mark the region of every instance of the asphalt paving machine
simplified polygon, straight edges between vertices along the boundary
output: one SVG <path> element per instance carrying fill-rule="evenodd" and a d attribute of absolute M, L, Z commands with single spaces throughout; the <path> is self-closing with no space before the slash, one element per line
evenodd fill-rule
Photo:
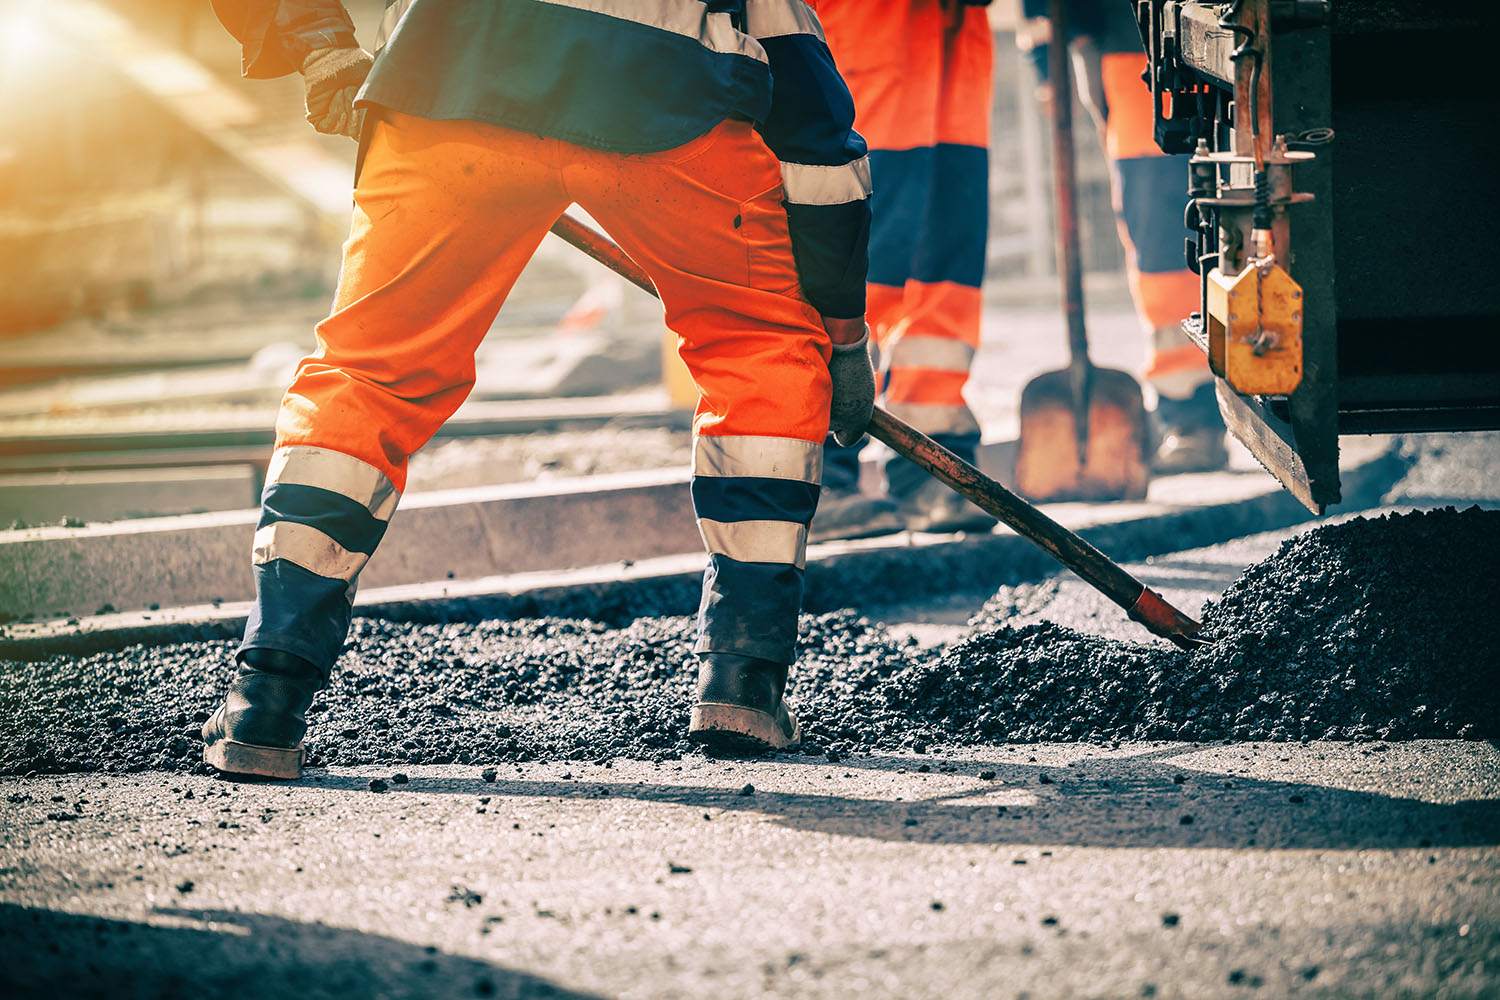
<path fill-rule="evenodd" d="M 1200 280 L 1199 310 L 1183 325 L 1211 362 L 1221 411 L 1230 429 L 1302 503 L 1317 513 L 1340 499 L 1338 456 L 1340 434 L 1500 429 L 1500 299 L 1487 265 L 1500 229 L 1495 108 L 1488 62 L 1500 40 L 1500 10 L 1483 0 L 1272 0 L 1139 0 L 1133 4 L 1150 61 L 1146 79 L 1155 96 L 1155 139 L 1165 152 L 1192 154 L 1185 204 L 1185 258 Z"/>

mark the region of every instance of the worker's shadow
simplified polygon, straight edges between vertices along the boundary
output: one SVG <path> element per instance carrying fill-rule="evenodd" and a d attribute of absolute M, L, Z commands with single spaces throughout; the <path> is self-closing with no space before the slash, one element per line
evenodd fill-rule
<path fill-rule="evenodd" d="M 988 760 L 980 756 L 931 758 L 931 781 L 944 789 L 927 796 L 898 799 L 840 794 L 832 789 L 856 768 L 872 771 L 916 770 L 923 761 L 879 755 L 840 762 L 808 761 L 828 771 L 829 792 L 782 792 L 674 784 L 589 780 L 464 779 L 418 780 L 396 788 L 408 792 L 587 799 L 620 799 L 763 814 L 790 828 L 844 836 L 925 843 L 1230 848 L 1269 850 L 1459 847 L 1500 845 L 1500 799 L 1473 799 L 1444 803 L 1390 794 L 1208 772 L 1173 762 L 1190 750 L 1178 745 L 1124 758 L 1090 760 L 1081 768 Z M 322 786 L 364 791 L 367 778 L 325 774 Z M 899 787 L 909 792 L 913 779 L 903 774 Z M 861 791 L 872 789 L 868 773 L 860 778 Z"/>
<path fill-rule="evenodd" d="M 310 924 L 263 914 L 211 910 L 157 909 L 154 914 L 171 920 L 172 926 L 108 919 L 0 902 L 0 930 L 8 957 L 0 966 L 0 995 L 13 997 L 190 998 L 194 1000 L 279 1000 L 308 996 L 389 997 L 544 997 L 585 1000 L 591 995 L 568 991 L 546 980 L 482 961 L 418 946 L 399 939 L 321 924 Z"/>

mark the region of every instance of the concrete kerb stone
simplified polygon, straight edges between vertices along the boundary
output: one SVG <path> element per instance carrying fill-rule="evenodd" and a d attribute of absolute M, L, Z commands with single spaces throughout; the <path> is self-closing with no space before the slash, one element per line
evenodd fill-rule
<path fill-rule="evenodd" d="M 189 511 L 233 510 L 257 504 L 261 477 L 254 466 L 227 464 L 187 468 L 77 470 L 15 475 L 0 474 L 0 526 L 18 520 L 32 524 L 57 523 L 61 515 L 92 522 L 139 517 L 173 516 Z"/>
<path fill-rule="evenodd" d="M 393 517 L 387 537 L 362 574 L 361 585 L 375 589 L 413 583 L 585 566 L 685 552 L 700 545 L 692 515 L 687 472 L 652 470 L 567 480 L 412 494 Z M 0 532 L 0 617 L 81 616 L 121 610 L 249 601 L 255 592 L 248 558 L 259 513 L 255 509 L 118 522 L 75 528 L 54 527 Z"/>
<path fill-rule="evenodd" d="M 513 484 L 413 494 L 405 498 L 380 549 L 363 572 L 360 586 L 375 589 L 445 579 L 466 579 L 605 564 L 614 560 L 637 560 L 696 550 L 700 543 L 693 525 L 686 471 L 650 470 L 542 483 Z M 0 532 L 0 620 L 100 616 L 119 611 L 243 602 L 253 598 L 253 580 L 247 558 L 259 513 L 241 509 L 91 524 L 77 528 L 49 526 Z M 1005 479 L 1012 441 L 985 445 L 980 462 L 990 475 Z"/>
<path fill-rule="evenodd" d="M 645 615 L 689 615 L 697 609 L 703 562 L 702 552 L 693 552 L 558 570 L 544 570 L 363 588 L 355 601 L 357 616 L 429 623 L 554 615 L 621 624 Z M 1004 528 L 988 535 L 948 536 L 912 534 L 811 546 L 807 562 L 805 610 L 813 614 L 845 607 L 877 607 L 937 594 L 986 594 L 1004 585 L 1039 579 L 1056 572 L 1058 564 L 1026 540 Z M 1268 477 L 1244 473 L 1172 477 L 1154 486 L 1155 498 L 1142 504 L 1050 504 L 1048 513 L 1119 561 L 1131 561 L 1309 521 L 1312 516 Z M 0 627 L 0 659 L 41 659 L 54 654 L 80 655 L 140 644 L 152 645 L 240 636 L 249 608 L 247 600 Z M 1343 511 L 1376 505 L 1403 472 L 1403 461 L 1383 445 L 1345 450 Z"/>

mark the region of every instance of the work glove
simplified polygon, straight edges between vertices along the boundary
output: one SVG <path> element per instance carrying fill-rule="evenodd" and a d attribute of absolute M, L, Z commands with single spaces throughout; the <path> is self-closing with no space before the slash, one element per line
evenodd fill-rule
<path fill-rule="evenodd" d="M 354 107 L 354 100 L 373 63 L 373 56 L 358 47 L 316 49 L 302 62 L 301 71 L 305 79 L 307 119 L 319 133 L 358 138 L 364 112 Z"/>
<path fill-rule="evenodd" d="M 844 344 L 834 343 L 828 365 L 832 381 L 832 398 L 830 412 L 830 430 L 838 444 L 847 447 L 856 444 L 864 434 L 872 416 L 876 393 L 875 373 L 869 350 L 869 329 L 867 324 L 859 341 Z"/>

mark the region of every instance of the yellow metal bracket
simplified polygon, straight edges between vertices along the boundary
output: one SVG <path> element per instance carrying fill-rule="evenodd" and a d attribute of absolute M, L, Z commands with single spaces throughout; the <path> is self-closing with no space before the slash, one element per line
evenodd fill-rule
<path fill-rule="evenodd" d="M 1216 375 L 1225 379 L 1236 391 L 1246 395 L 1283 395 L 1291 393 L 1300 383 L 1302 375 L 1302 289 L 1280 265 L 1251 262 L 1238 274 L 1226 276 L 1217 267 L 1208 275 L 1206 324 L 1210 367 Z"/>

